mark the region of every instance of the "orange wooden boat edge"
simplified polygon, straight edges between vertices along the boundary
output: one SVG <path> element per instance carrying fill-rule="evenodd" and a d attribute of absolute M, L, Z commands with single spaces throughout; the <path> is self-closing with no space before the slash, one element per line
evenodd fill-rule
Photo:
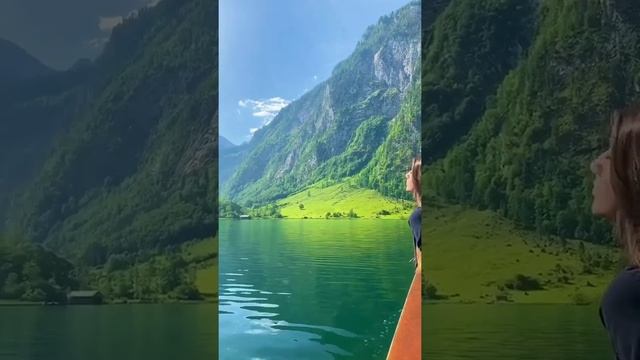
<path fill-rule="evenodd" d="M 386 360 L 416 360 L 421 359 L 422 316 L 421 315 L 422 306 L 421 289 L 421 272 L 416 272 L 413 279 L 394 334 Z"/>

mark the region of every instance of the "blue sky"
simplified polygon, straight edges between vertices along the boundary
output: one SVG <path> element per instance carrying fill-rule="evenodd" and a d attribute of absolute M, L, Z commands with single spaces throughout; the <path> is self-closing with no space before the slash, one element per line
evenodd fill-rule
<path fill-rule="evenodd" d="M 253 131 L 267 124 L 283 106 L 296 99 L 322 81 L 327 79 L 336 64 L 350 55 L 368 26 L 376 23 L 379 18 L 407 4 L 410 0 L 219 0 L 219 61 L 220 66 L 219 85 L 219 134 L 237 144 L 249 140 Z"/>

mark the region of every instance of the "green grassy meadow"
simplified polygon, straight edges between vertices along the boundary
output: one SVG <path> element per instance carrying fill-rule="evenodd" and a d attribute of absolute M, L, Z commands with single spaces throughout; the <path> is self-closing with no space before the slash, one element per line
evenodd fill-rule
<path fill-rule="evenodd" d="M 185 258 L 196 270 L 196 275 L 195 284 L 201 294 L 206 298 L 212 300 L 217 300 L 218 288 L 218 261 L 217 257 L 218 249 L 218 237 L 213 238 L 184 245 L 182 250 Z"/>
<path fill-rule="evenodd" d="M 618 269 L 619 255 L 615 249 L 574 240 L 561 240 L 541 237 L 532 232 L 517 229 L 514 224 L 492 212 L 475 210 L 459 206 L 430 207 L 425 214 L 423 226 L 426 246 L 423 252 L 425 276 L 429 284 L 435 286 L 437 293 L 428 301 L 471 303 L 511 302 L 518 303 L 563 303 L 588 304 L 598 302 L 606 286 Z M 520 285 L 513 288 L 517 274 L 522 275 Z"/>
<path fill-rule="evenodd" d="M 415 205 L 412 201 L 395 199 L 384 196 L 374 190 L 361 188 L 345 182 L 328 186 L 323 186 L 316 184 L 277 202 L 282 216 L 286 218 L 326 218 L 327 213 L 341 213 L 343 217 L 347 217 L 351 209 L 356 213 L 358 218 L 372 218 L 407 219 Z"/>

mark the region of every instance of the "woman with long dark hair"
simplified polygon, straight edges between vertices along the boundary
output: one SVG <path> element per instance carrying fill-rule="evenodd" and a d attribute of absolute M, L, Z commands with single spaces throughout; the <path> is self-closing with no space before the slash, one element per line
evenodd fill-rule
<path fill-rule="evenodd" d="M 406 183 L 406 190 L 412 194 L 416 203 L 416 207 L 409 218 L 409 223 L 413 237 L 413 245 L 416 268 L 404 306 L 402 310 L 394 336 L 388 353 L 387 360 L 416 360 L 421 359 L 421 346 L 422 342 L 421 329 L 421 323 L 422 319 L 421 312 L 421 228 L 422 207 L 421 190 L 421 159 L 418 157 L 412 160 L 411 168 L 405 173 Z"/>
<path fill-rule="evenodd" d="M 611 123 L 610 142 L 609 148 L 591 163 L 591 170 L 594 174 L 592 213 L 610 221 L 614 226 L 615 234 L 627 258 L 627 265 L 610 284 L 603 297 L 600 310 L 601 320 L 609 335 L 617 359 L 624 360 L 640 359 L 640 102 L 621 110 L 614 112 Z"/>
<path fill-rule="evenodd" d="M 409 218 L 409 224 L 413 234 L 415 254 L 414 253 L 417 268 L 419 272 L 421 269 L 421 228 L 422 206 L 421 179 L 421 159 L 417 157 L 414 158 L 410 169 L 406 174 L 406 191 L 411 192 L 416 203 L 416 207 Z"/>

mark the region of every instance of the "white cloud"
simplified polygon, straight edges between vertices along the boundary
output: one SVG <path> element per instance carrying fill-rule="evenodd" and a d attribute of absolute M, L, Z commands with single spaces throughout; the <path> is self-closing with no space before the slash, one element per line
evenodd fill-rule
<path fill-rule="evenodd" d="M 282 109 L 291 103 L 291 101 L 280 97 L 274 97 L 266 100 L 259 100 L 247 99 L 238 101 L 238 106 L 245 108 L 250 108 L 254 117 L 261 118 L 262 120 L 260 127 L 250 129 L 251 137 L 258 130 L 263 127 L 270 124 L 271 122 Z"/>
<path fill-rule="evenodd" d="M 280 112 L 280 110 L 287 106 L 291 101 L 284 99 L 280 97 L 275 97 L 265 100 L 256 100 L 248 99 L 239 101 L 238 105 L 245 108 L 250 107 L 253 112 L 252 114 L 253 116 L 265 119 L 266 125 Z"/>
<path fill-rule="evenodd" d="M 150 7 L 154 7 L 162 0 L 137 0 L 136 3 L 136 7 L 140 8 L 145 7 L 152 8 Z"/>
<path fill-rule="evenodd" d="M 318 75 L 314 75 L 313 78 L 314 82 L 315 81 L 318 79 Z"/>
<path fill-rule="evenodd" d="M 99 17 L 99 21 L 98 26 L 101 31 L 110 33 L 114 27 L 123 22 L 124 19 L 136 18 L 139 13 L 139 8 L 149 8 L 154 7 L 162 0 L 138 0 L 138 3 L 134 6 L 138 7 L 130 11 L 124 16 L 104 17 Z"/>
<path fill-rule="evenodd" d="M 266 110 L 259 110 L 261 111 L 254 112 L 253 115 L 257 117 L 261 117 L 268 118 L 272 116 L 273 114 L 270 112 Z"/>
<path fill-rule="evenodd" d="M 102 32 L 111 32 L 112 29 L 123 21 L 123 17 L 121 16 L 116 16 L 114 17 L 99 17 L 98 26 Z"/>
<path fill-rule="evenodd" d="M 137 17 L 139 13 L 138 9 L 134 9 L 129 12 L 125 18 L 130 19 L 136 18 Z"/>

